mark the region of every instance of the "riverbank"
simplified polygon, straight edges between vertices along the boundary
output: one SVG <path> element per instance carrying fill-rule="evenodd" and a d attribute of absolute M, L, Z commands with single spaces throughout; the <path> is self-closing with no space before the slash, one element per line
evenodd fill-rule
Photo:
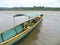
<path fill-rule="evenodd" d="M 8 8 L 4 7 L 0 7 L 0 11 L 60 11 L 60 7 L 39 7 L 33 6 L 35 7 L 14 7 L 10 8 L 6 7 Z"/>

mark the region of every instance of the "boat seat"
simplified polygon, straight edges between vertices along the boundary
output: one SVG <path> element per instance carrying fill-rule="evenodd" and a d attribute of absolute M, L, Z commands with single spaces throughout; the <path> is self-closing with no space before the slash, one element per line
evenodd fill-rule
<path fill-rule="evenodd" d="M 17 26 L 16 25 L 16 29 L 17 33 L 19 33 L 23 31 L 24 27 L 23 23 L 21 24 Z"/>
<path fill-rule="evenodd" d="M 31 26 L 26 27 L 29 29 Z"/>
<path fill-rule="evenodd" d="M 27 21 L 27 25 L 30 26 L 30 21 L 31 20 Z"/>
<path fill-rule="evenodd" d="M 2 42 L 1 33 L 0 35 L 0 44 Z"/>
<path fill-rule="evenodd" d="M 4 41 L 5 41 L 16 35 L 16 33 L 14 29 L 15 28 L 12 28 L 2 33 Z"/>

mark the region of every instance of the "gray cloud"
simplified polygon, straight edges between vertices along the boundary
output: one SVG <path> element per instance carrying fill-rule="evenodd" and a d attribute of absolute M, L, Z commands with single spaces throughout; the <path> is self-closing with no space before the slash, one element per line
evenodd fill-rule
<path fill-rule="evenodd" d="M 39 6 L 52 7 L 60 7 L 60 0 L 0 0 L 0 7 L 30 7 L 35 6 Z"/>

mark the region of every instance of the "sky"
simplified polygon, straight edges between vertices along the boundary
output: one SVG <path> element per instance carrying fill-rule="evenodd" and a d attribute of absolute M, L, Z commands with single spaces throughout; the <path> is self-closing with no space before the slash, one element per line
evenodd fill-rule
<path fill-rule="evenodd" d="M 38 6 L 51 7 L 60 7 L 60 0 L 0 0 L 0 7 L 29 7 Z"/>

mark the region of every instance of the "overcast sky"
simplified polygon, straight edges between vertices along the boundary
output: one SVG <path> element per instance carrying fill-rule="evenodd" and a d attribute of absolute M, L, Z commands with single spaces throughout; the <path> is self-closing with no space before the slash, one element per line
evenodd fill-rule
<path fill-rule="evenodd" d="M 52 7 L 60 7 L 60 0 L 0 0 L 0 7 L 28 7 L 39 6 Z"/>

